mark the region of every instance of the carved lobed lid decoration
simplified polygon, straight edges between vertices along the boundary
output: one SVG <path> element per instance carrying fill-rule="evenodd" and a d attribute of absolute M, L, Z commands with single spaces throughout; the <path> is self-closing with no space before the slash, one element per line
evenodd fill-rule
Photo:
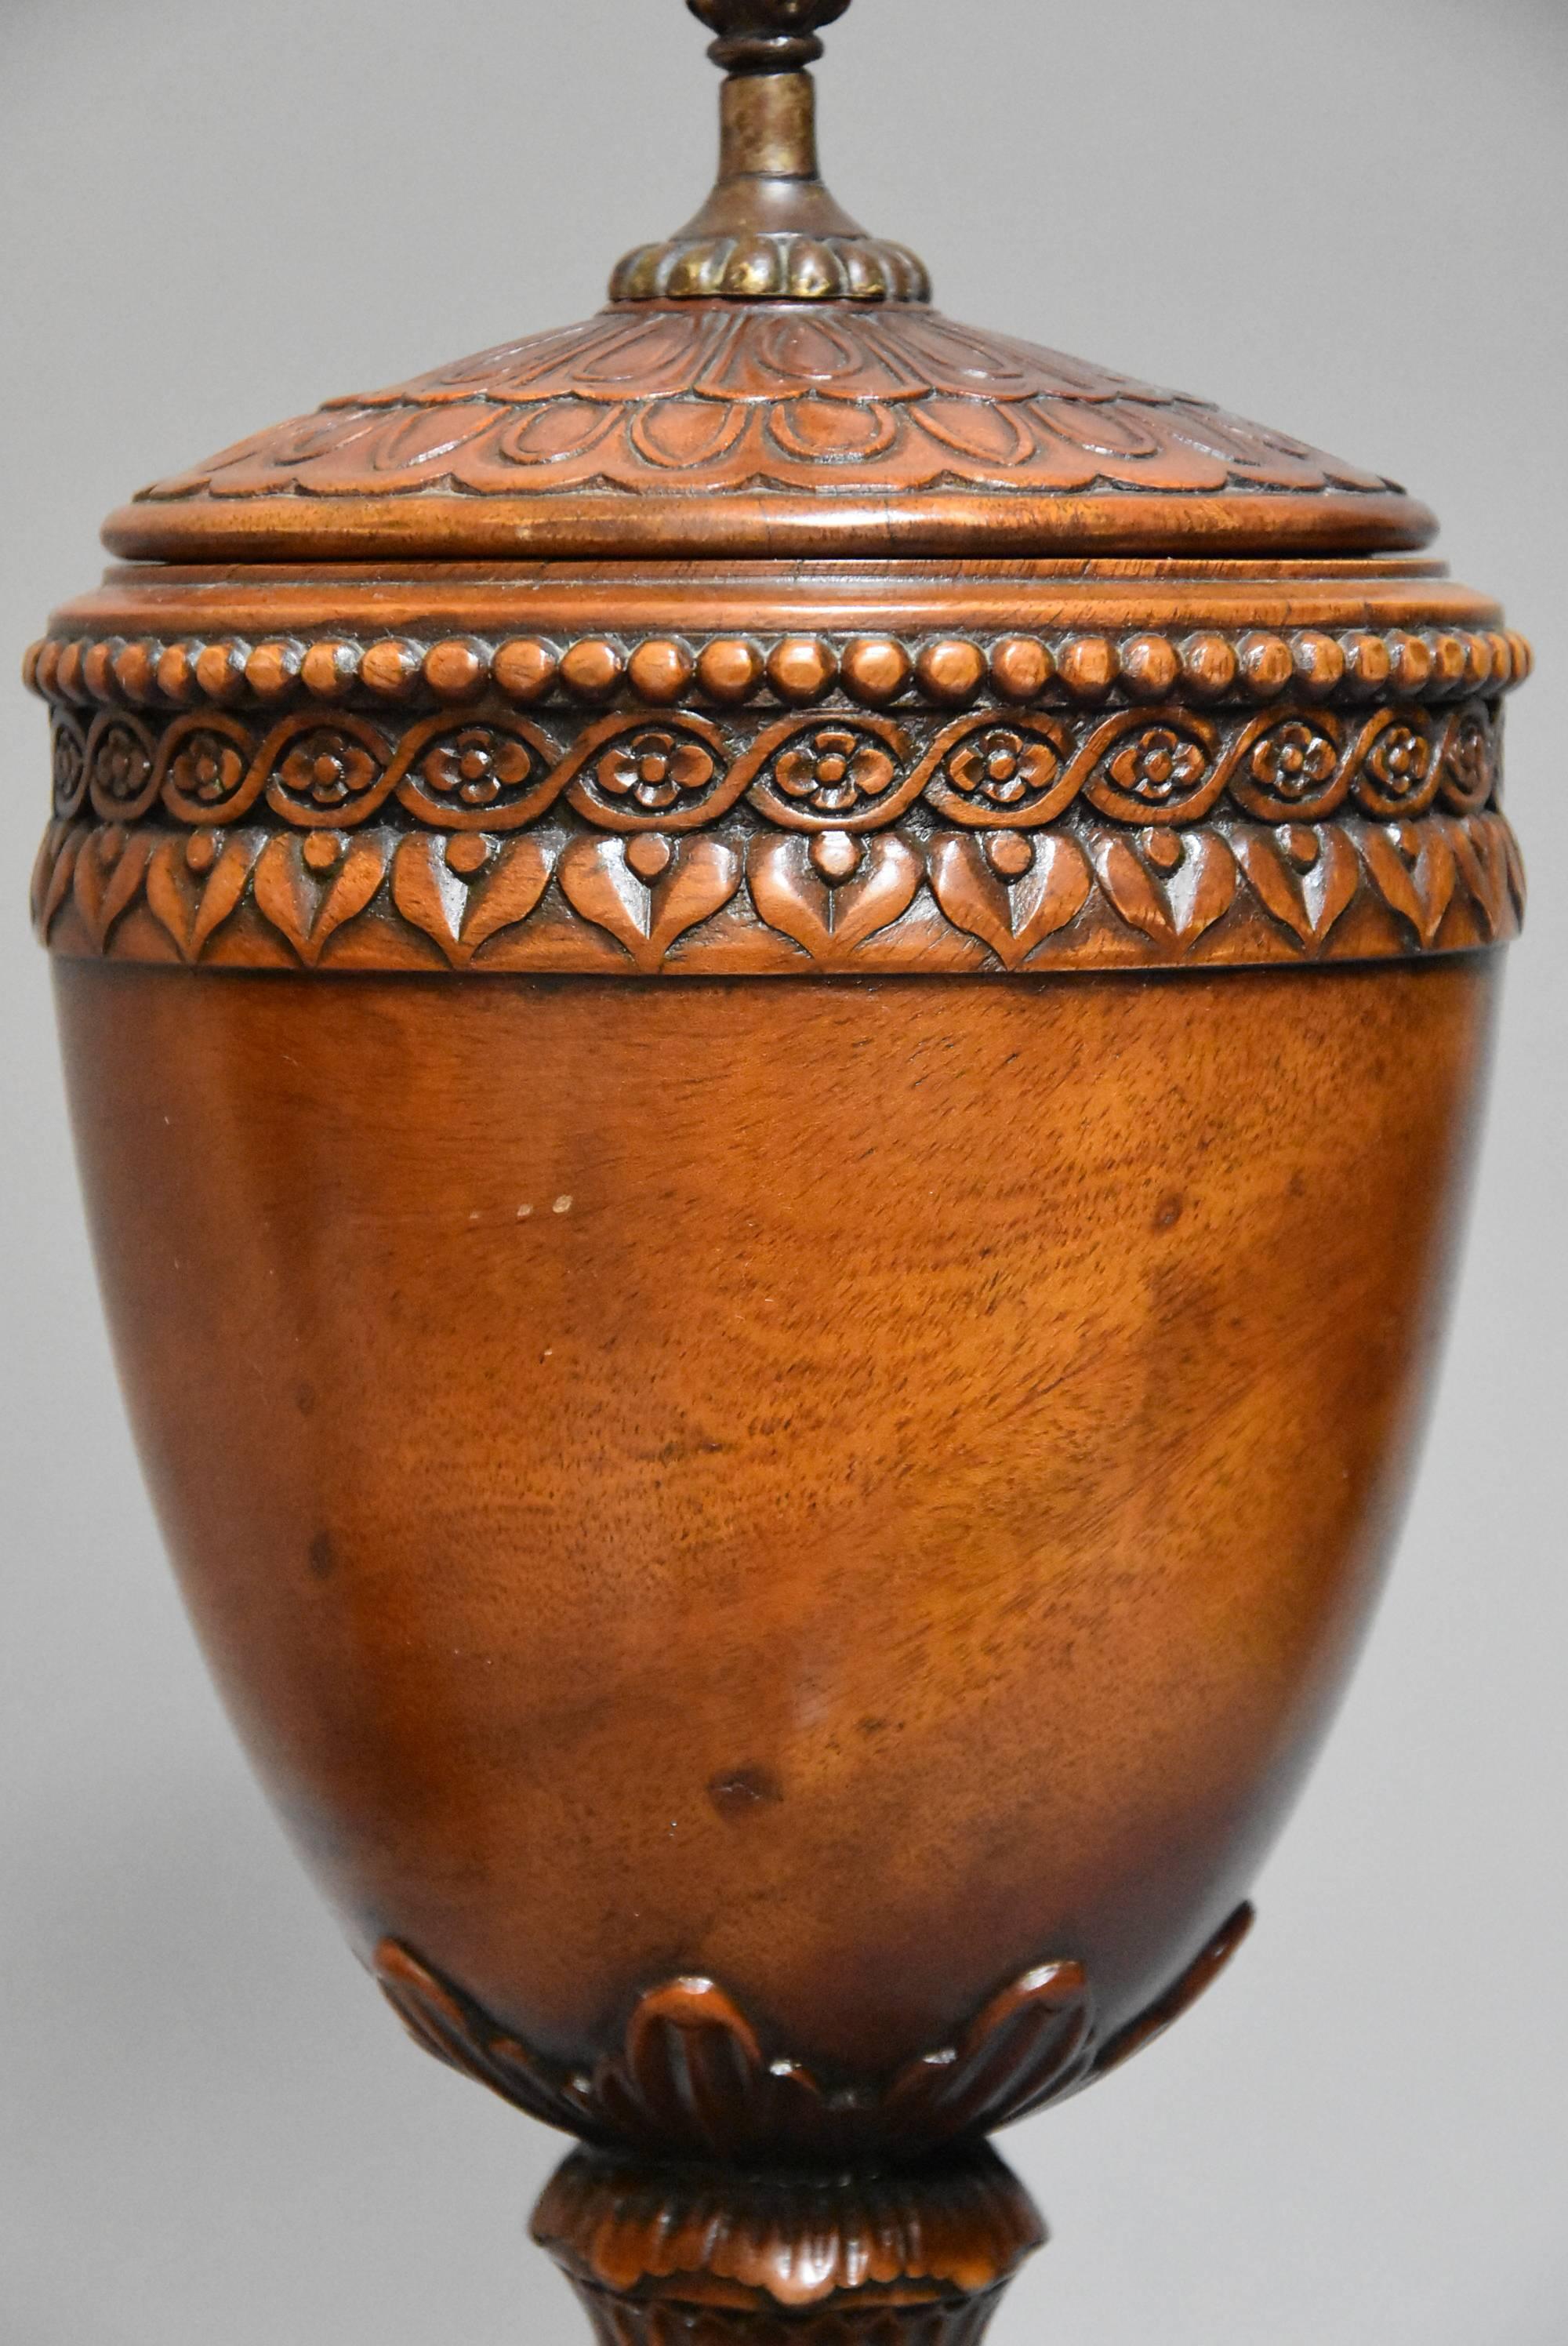
<path fill-rule="evenodd" d="M 684 230 L 630 253 L 613 274 L 610 306 L 596 318 L 461 361 L 392 389 L 338 399 L 149 487 L 105 525 L 109 549 L 134 559 L 202 560 L 955 554 L 1309 556 L 1417 549 L 1435 533 L 1433 516 L 1395 484 L 1196 399 L 953 321 L 931 309 L 924 266 L 902 247 L 869 237 L 832 199 L 818 172 L 809 61 L 821 53 L 817 34 L 850 0 L 687 0 L 717 36 L 711 54 L 724 67 L 719 178 L 711 198 Z"/>

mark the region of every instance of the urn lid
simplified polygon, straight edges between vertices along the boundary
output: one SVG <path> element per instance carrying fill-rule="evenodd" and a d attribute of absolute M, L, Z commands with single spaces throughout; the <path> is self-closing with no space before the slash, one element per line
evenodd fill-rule
<path fill-rule="evenodd" d="M 595 318 L 452 363 L 391 389 L 342 396 L 148 487 L 105 525 L 105 542 L 117 555 L 162 561 L 849 555 L 1349 555 L 1416 549 L 1435 534 L 1433 515 L 1396 484 L 1196 399 L 953 320 L 933 308 L 925 268 L 907 249 L 868 234 L 836 204 L 818 173 L 810 65 L 822 52 L 817 30 L 843 14 L 850 0 L 687 0 L 716 36 L 709 55 L 724 68 L 719 178 L 708 202 L 682 231 L 629 253 L 612 273 L 609 305 Z"/>

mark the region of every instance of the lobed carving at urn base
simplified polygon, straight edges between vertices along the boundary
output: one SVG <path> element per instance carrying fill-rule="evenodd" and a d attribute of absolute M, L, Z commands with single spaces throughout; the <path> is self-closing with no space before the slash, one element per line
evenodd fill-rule
<path fill-rule="evenodd" d="M 720 1986 L 703 1977 L 679 1977 L 647 1993 L 633 2010 L 620 2050 L 587 2068 L 571 2070 L 538 2055 L 394 1938 L 376 1948 L 374 1975 L 412 2038 L 426 2050 L 545 2123 L 600 2143 L 623 2145 L 658 2157 L 830 2167 L 880 2160 L 912 2161 L 1015 2122 L 1117 2066 L 1170 2025 L 1212 1982 L 1250 1930 L 1253 1910 L 1243 1904 L 1152 2006 L 1106 2039 L 1098 2031 L 1092 1984 L 1082 1964 L 1066 1958 L 1038 1964 L 985 2004 L 952 2044 L 917 2056 L 886 2080 L 825 2086 L 808 2066 L 787 2053 L 770 2055 L 743 2010 Z"/>

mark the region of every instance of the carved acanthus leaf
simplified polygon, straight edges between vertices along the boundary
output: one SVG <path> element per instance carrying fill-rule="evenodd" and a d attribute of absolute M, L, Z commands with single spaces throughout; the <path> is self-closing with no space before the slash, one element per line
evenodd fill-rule
<path fill-rule="evenodd" d="M 917 2173 L 714 2173 L 592 2151 L 573 2153 L 548 2183 L 532 2218 L 533 2235 L 575 2279 L 610 2291 L 692 2303 L 744 2293 L 796 2318 L 840 2296 L 871 2307 L 894 2292 L 902 2303 L 942 2302 L 998 2289 L 1045 2237 L 1039 2213 L 1011 2171 L 989 2147 L 966 2146 Z"/>
<path fill-rule="evenodd" d="M 637 2000 L 618 2050 L 575 2071 L 537 2055 L 396 1939 L 383 1940 L 373 1959 L 377 1979 L 411 2032 L 426 2049 L 545 2121 L 587 2137 L 665 2157 L 857 2164 L 888 2156 L 911 2160 L 1005 2125 L 1074 2089 L 1167 2026 L 1227 1961 L 1250 1923 L 1250 1909 L 1241 1909 L 1158 2002 L 1107 2044 L 1097 2037 L 1092 1985 L 1081 1963 L 1063 1958 L 1036 1966 L 985 2004 L 951 2045 L 909 2061 L 889 2077 L 828 2086 L 800 2060 L 770 2053 L 738 2004 L 714 1981 L 696 1975 L 666 1981 Z"/>

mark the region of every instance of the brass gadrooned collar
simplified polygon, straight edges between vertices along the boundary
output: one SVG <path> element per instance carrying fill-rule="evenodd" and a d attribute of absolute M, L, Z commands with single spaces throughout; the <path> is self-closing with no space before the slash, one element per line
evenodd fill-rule
<path fill-rule="evenodd" d="M 673 237 L 637 248 L 619 262 L 610 280 L 610 297 L 615 302 L 703 299 L 928 303 L 932 288 L 922 261 L 902 246 L 871 237 L 840 208 L 820 178 L 816 140 L 814 85 L 807 66 L 822 53 L 815 28 L 842 15 L 850 0 L 687 0 L 693 13 L 719 35 L 708 53 L 728 74 L 721 93 L 720 162 L 717 185 L 697 215 Z"/>

